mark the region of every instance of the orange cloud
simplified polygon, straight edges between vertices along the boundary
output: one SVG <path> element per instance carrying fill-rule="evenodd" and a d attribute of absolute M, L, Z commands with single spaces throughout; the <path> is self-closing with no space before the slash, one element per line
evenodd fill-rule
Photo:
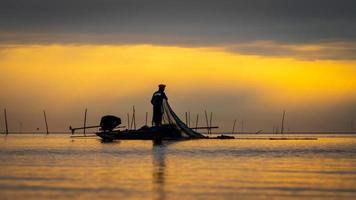
<path fill-rule="evenodd" d="M 259 98 L 268 102 L 295 101 L 307 103 L 313 101 L 335 101 L 356 97 L 356 71 L 354 62 L 328 61 L 302 61 L 289 58 L 277 58 L 231 54 L 218 49 L 206 48 L 188 48 L 142 45 L 112 46 L 88 45 L 77 46 L 73 45 L 41 45 L 39 46 L 18 46 L 2 50 L 0 64 L 2 85 L 10 85 L 2 90 L 9 95 L 21 95 L 22 93 L 45 96 L 56 102 L 58 95 L 62 97 L 61 102 L 74 102 L 79 98 L 108 98 L 124 96 L 137 95 L 144 91 L 149 91 L 161 82 L 168 84 L 170 90 L 182 91 L 186 90 L 197 91 L 209 91 L 212 87 L 231 91 L 249 88 L 257 91 Z"/>

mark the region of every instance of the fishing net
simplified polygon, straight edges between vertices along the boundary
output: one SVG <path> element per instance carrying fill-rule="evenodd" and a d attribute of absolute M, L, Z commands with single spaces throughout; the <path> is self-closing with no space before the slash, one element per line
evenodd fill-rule
<path fill-rule="evenodd" d="M 204 136 L 188 127 L 185 123 L 180 120 L 179 118 L 174 112 L 167 101 L 168 100 L 163 99 L 162 108 L 163 106 L 163 115 L 162 122 L 163 124 L 167 124 L 174 125 L 175 127 L 183 138 L 203 138 Z"/>

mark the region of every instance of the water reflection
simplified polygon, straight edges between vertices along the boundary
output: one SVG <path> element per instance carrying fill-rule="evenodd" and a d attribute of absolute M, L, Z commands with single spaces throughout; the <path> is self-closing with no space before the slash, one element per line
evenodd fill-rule
<path fill-rule="evenodd" d="M 152 175 L 153 185 L 154 195 L 155 199 L 159 200 L 163 200 L 166 199 L 165 196 L 165 192 L 164 188 L 165 184 L 165 172 L 166 166 L 165 159 L 167 146 L 172 143 L 153 142 L 152 154 L 153 158 L 153 170 Z"/>
<path fill-rule="evenodd" d="M 114 200 L 119 199 L 153 199 L 157 200 L 174 199 L 202 199 L 206 200 L 221 199 L 288 199 L 356 199 L 356 137 L 350 138 L 322 138 L 318 140 L 298 141 L 244 140 L 206 140 L 175 142 L 164 141 L 162 145 L 152 144 L 152 141 L 125 141 L 103 144 L 99 140 L 87 139 L 79 139 L 73 142 L 66 136 L 59 135 L 41 136 L 22 135 L 18 134 L 0 140 L 0 199 L 56 200 L 69 199 L 81 200 L 94 199 Z"/>

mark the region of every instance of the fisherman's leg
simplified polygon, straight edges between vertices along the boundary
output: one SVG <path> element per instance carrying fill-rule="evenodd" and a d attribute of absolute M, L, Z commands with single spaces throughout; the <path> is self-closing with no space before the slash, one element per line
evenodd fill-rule
<path fill-rule="evenodd" d="M 157 117 L 157 123 L 160 125 L 158 126 L 162 125 L 162 117 L 163 117 L 161 112 L 160 112 Z"/>
<path fill-rule="evenodd" d="M 153 125 L 156 126 L 157 126 L 161 125 L 161 120 L 162 122 L 160 115 L 161 111 L 159 107 L 154 107 L 153 110 L 153 118 L 152 122 L 153 120 Z"/>

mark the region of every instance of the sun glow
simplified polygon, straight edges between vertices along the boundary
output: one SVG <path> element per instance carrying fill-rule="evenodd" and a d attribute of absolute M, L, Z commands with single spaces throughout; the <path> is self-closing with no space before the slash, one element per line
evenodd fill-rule
<path fill-rule="evenodd" d="M 137 95 L 143 91 L 149 90 L 158 83 L 163 82 L 169 85 L 170 91 L 203 91 L 207 92 L 219 89 L 233 92 L 242 89 L 257 90 L 260 94 L 259 98 L 270 102 L 289 101 L 307 102 L 320 100 L 329 101 L 339 100 L 356 96 L 356 73 L 355 62 L 331 61 L 302 61 L 289 58 L 284 58 L 253 56 L 234 54 L 211 48 L 189 48 L 141 45 L 116 46 L 82 45 L 45 45 L 41 46 L 12 46 L 1 51 L 0 67 L 2 72 L 0 76 L 2 85 L 12 84 L 1 89 L 9 95 L 15 95 L 19 92 L 33 95 L 45 92 L 47 98 L 58 101 L 57 97 L 61 96 L 61 102 L 73 101 L 77 99 L 115 96 L 115 97 Z"/>

